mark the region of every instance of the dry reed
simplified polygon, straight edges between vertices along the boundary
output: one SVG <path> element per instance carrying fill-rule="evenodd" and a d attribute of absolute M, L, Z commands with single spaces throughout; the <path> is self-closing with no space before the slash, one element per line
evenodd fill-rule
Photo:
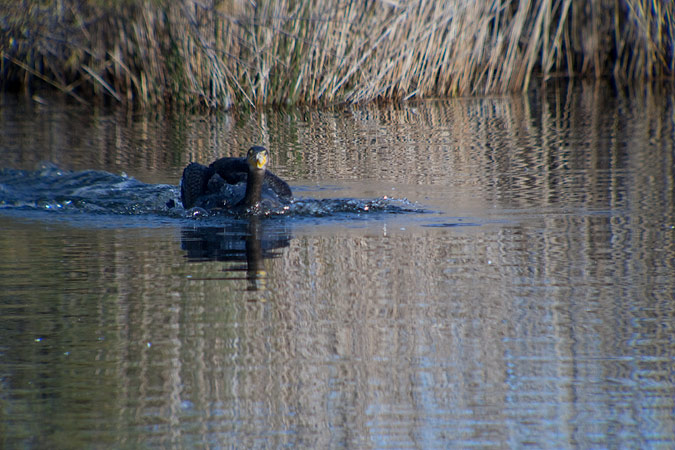
<path fill-rule="evenodd" d="M 37 89 L 43 82 L 84 102 L 89 98 L 107 98 L 117 102 L 139 105 L 174 104 L 226 109 L 236 105 L 353 103 L 382 99 L 495 93 L 527 89 L 534 76 L 611 76 L 621 81 L 674 76 L 675 70 L 675 5 L 668 0 L 593 0 L 585 3 L 568 0 L 509 1 L 505 0 L 409 1 L 269 0 L 146 0 L 109 2 L 102 0 L 0 0 L 0 84 L 3 89 Z"/>

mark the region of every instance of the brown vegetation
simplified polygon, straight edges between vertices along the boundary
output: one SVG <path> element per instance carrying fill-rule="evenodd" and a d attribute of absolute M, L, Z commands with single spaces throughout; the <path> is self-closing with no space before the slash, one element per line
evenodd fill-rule
<path fill-rule="evenodd" d="M 620 81 L 674 76 L 675 70 L 675 6 L 671 0 L 596 0 L 585 2 L 544 0 L 521 2 L 502 0 L 411 1 L 265 0 L 124 0 L 112 2 L 101 0 L 0 0 L 0 88 L 33 90 L 47 84 L 84 102 L 86 98 L 110 98 L 116 102 L 139 105 L 176 104 L 227 108 L 237 105 L 288 104 L 324 104 L 418 97 L 481 94 L 526 89 L 534 76 L 611 76 Z"/>

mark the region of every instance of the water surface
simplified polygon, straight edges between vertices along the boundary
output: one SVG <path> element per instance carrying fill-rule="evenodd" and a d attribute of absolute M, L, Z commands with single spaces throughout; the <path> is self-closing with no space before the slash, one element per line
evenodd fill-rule
<path fill-rule="evenodd" d="M 552 87 L 522 96 L 432 101 L 388 107 L 322 111 L 261 111 L 248 115 L 170 115 L 153 117 L 116 111 L 86 111 L 57 102 L 46 106 L 6 97 L 0 103 L 0 254 L 0 444 L 4 447 L 292 447 L 437 448 L 441 447 L 672 448 L 675 444 L 675 329 L 675 171 L 673 91 L 652 85 L 637 92 L 618 92 L 603 84 Z M 176 197 L 181 169 L 191 160 L 207 163 L 219 156 L 241 155 L 253 143 L 267 146 L 273 154 L 272 169 L 290 182 L 299 205 L 293 214 L 263 218 L 189 217 L 166 203 Z"/>

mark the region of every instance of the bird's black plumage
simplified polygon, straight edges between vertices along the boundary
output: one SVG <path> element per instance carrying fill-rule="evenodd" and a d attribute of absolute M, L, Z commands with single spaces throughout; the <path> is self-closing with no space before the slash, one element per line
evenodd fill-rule
<path fill-rule="evenodd" d="M 263 147 L 255 146 L 248 150 L 246 158 L 227 157 L 219 159 L 207 166 L 192 162 L 184 169 L 181 181 L 181 200 L 185 209 L 197 206 L 209 209 L 231 209 L 243 207 L 247 208 L 258 207 L 263 200 L 272 206 L 287 204 L 292 200 L 292 191 L 290 187 L 285 181 L 266 169 L 268 158 L 267 150 Z"/>

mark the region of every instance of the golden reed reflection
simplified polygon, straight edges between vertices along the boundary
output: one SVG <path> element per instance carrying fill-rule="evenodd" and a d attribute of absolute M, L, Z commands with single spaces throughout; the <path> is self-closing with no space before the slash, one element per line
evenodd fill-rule
<path fill-rule="evenodd" d="M 177 183 L 180 171 L 190 161 L 207 163 L 224 156 L 240 156 L 255 142 L 271 149 L 271 169 L 292 180 L 375 179 L 404 183 L 448 184 L 496 186 L 507 193 L 518 188 L 530 189 L 536 182 L 556 200 L 572 194 L 565 189 L 570 171 L 606 167 L 610 170 L 631 157 L 630 148 L 650 142 L 672 143 L 673 112 L 664 113 L 668 96 L 658 84 L 643 84 L 643 89 L 630 92 L 615 92 L 608 84 L 580 82 L 561 85 L 551 84 L 525 96 L 432 100 L 378 108 L 357 106 L 332 110 L 262 110 L 247 114 L 238 113 L 195 115 L 172 112 L 144 115 L 115 110 L 103 111 L 93 115 L 74 107 L 64 108 L 23 105 L 0 110 L 0 135 L 4 138 L 3 159 L 8 167 L 30 169 L 42 161 L 49 161 L 68 169 L 103 169 L 118 172 L 122 170 L 145 181 L 155 181 L 157 170 L 166 178 L 160 181 Z M 590 172 L 577 174 L 576 183 L 598 183 Z M 649 161 L 633 161 L 644 165 Z"/>
<path fill-rule="evenodd" d="M 281 247 L 279 258 L 252 261 L 255 269 L 267 272 L 265 291 L 247 291 L 247 280 L 215 280 L 228 268 L 219 262 L 188 263 L 177 231 L 77 230 L 60 238 L 45 228 L 21 226 L 0 236 L 0 250 L 8 262 L 41 260 L 18 268 L 11 278 L 46 288 L 41 295 L 58 305 L 59 317 L 80 317 L 64 326 L 46 314 L 24 315 L 21 330 L 53 329 L 60 348 L 79 346 L 80 351 L 43 377 L 63 392 L 63 401 L 89 411 L 109 411 L 123 433 L 140 422 L 129 442 L 145 443 L 154 429 L 160 444 L 177 446 L 205 435 L 220 443 L 234 440 L 247 448 L 262 443 L 271 446 L 291 444 L 314 448 L 367 445 L 376 433 L 391 435 L 406 443 L 430 414 L 445 414 L 441 421 L 460 420 L 467 428 L 463 438 L 509 446 L 508 414 L 518 410 L 571 416 L 576 409 L 611 416 L 618 398 L 597 396 L 598 378 L 651 383 L 652 393 L 668 393 L 673 354 L 672 327 L 662 319 L 672 316 L 675 285 L 674 112 L 656 87 L 637 93 L 609 95 L 607 85 L 581 84 L 573 95 L 569 87 L 550 87 L 532 96 L 438 101 L 380 109 L 366 108 L 330 111 L 258 112 L 244 118 L 187 118 L 174 128 L 167 148 L 136 157 L 148 165 L 182 168 L 189 158 L 206 162 L 218 156 L 235 155 L 257 138 L 275 153 L 276 172 L 291 180 L 371 179 L 457 189 L 475 187 L 476 200 L 508 212 L 504 223 L 451 233 L 429 227 L 390 235 L 369 229 L 363 232 L 299 232 Z M 637 424 L 643 414 L 675 406 L 666 398 L 664 406 L 638 403 L 629 405 Z M 81 405 L 79 387 L 95 383 L 99 387 L 95 404 Z M 584 442 L 583 424 L 558 431 L 572 442 Z M 131 161 L 100 143 L 101 161 Z M 113 127 L 123 146 L 133 147 L 123 128 L 119 123 Z M 57 141 L 51 148 L 59 159 L 68 157 Z M 24 347 L 16 345 L 4 354 L 21 355 Z M 495 411 L 485 426 L 485 404 Z M 523 397 L 514 384 L 526 380 Z M 152 147 L 152 131 L 141 140 Z M 8 286 L 14 296 L 25 286 Z"/>

